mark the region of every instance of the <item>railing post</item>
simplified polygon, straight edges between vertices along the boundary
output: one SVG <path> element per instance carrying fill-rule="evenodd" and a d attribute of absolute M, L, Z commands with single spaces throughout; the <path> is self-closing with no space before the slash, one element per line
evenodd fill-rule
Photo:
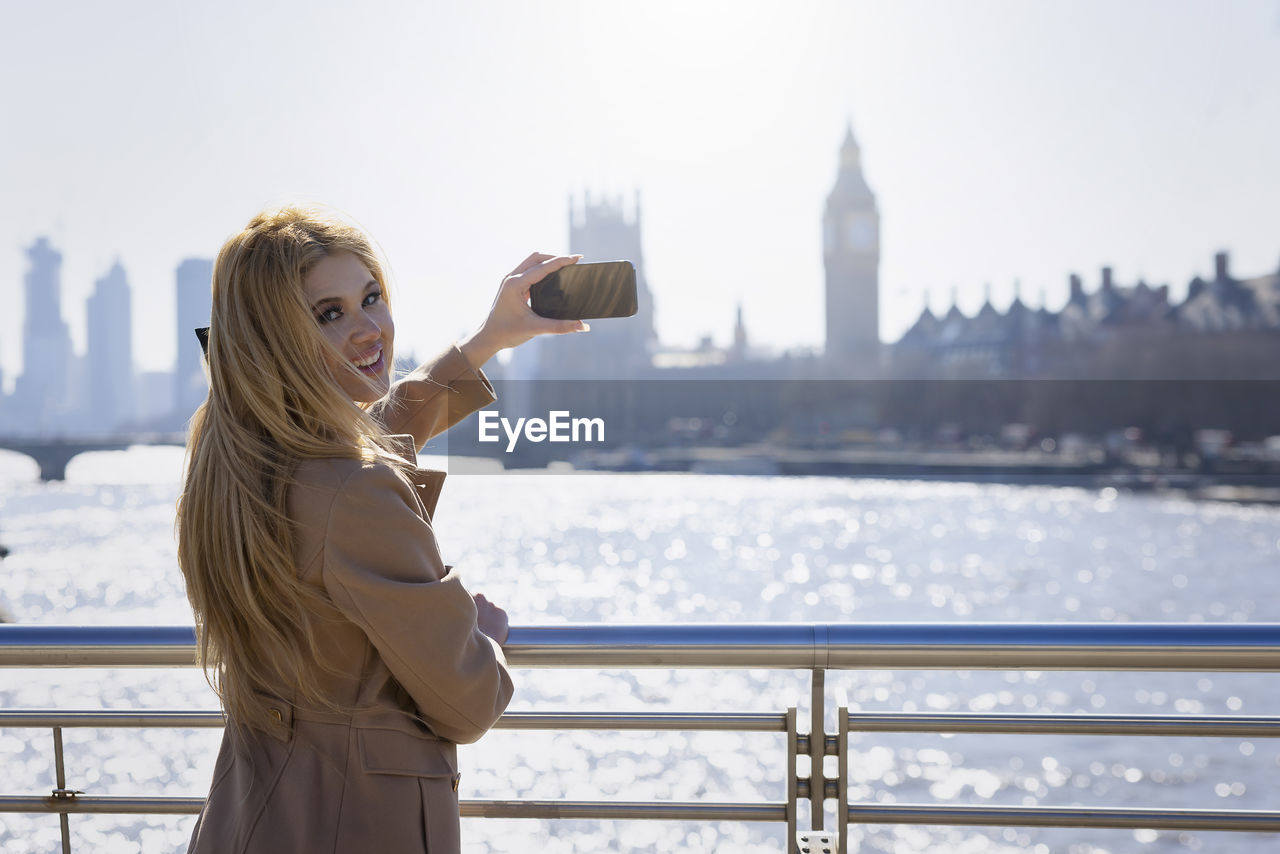
<path fill-rule="evenodd" d="M 848 708 L 842 706 L 838 708 L 837 723 L 837 753 L 838 759 L 837 806 L 836 829 L 838 833 L 838 854 L 848 854 L 848 793 L 849 723 Z"/>
<path fill-rule="evenodd" d="M 787 740 L 787 756 L 785 772 L 786 788 L 786 812 L 787 834 L 786 851 L 790 854 L 798 854 L 797 838 L 798 826 L 798 791 L 797 760 L 799 753 L 797 724 L 798 718 L 797 707 L 788 707 L 786 714 Z"/>
<path fill-rule="evenodd" d="M 809 740 L 810 772 L 809 798 L 811 805 L 811 829 L 817 831 L 824 830 L 824 812 L 825 782 L 824 771 L 825 741 L 824 699 L 825 689 L 825 669 L 816 668 L 812 671 L 811 694 L 811 720 Z"/>
<path fill-rule="evenodd" d="M 54 726 L 53 731 L 55 762 L 55 777 L 56 787 L 53 791 L 52 796 L 55 800 L 62 800 L 75 794 L 67 792 L 66 785 L 62 730 L 61 726 Z M 71 854 L 68 812 L 59 812 L 62 850 L 63 854 Z"/>

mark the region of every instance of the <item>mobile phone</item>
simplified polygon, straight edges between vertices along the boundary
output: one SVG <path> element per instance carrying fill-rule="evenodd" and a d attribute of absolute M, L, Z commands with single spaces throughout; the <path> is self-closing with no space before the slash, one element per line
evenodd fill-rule
<path fill-rule="evenodd" d="M 636 275 L 635 266 L 629 261 L 615 261 L 584 263 L 580 261 L 557 270 L 532 286 L 530 293 L 532 310 L 542 316 L 555 319 L 588 319 L 634 316 L 638 310 Z"/>

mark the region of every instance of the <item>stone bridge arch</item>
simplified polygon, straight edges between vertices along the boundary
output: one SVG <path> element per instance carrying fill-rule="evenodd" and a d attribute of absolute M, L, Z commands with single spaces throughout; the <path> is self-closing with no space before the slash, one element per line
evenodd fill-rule
<path fill-rule="evenodd" d="M 137 444 L 164 444 L 185 445 L 185 437 L 181 434 L 149 434 L 137 436 L 119 436 L 100 439 L 0 437 L 0 448 L 22 454 L 31 458 L 38 464 L 41 481 L 55 481 L 65 479 L 67 466 L 74 457 L 82 453 L 93 451 L 122 450 Z"/>

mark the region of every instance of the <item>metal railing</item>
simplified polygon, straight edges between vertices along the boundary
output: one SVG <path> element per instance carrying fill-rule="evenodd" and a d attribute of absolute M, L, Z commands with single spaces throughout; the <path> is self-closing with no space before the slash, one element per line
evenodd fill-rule
<path fill-rule="evenodd" d="M 849 734 L 855 732 L 1004 733 L 1098 735 L 1280 737 L 1280 717 L 1177 715 L 867 713 L 838 708 L 836 733 L 824 732 L 826 670 L 907 669 L 993 669 L 1280 672 L 1280 624 L 1090 624 L 1086 623 L 846 624 L 572 625 L 513 628 L 504 651 L 513 668 L 729 668 L 810 671 L 809 732 L 799 732 L 797 707 L 781 712 L 686 712 L 636 713 L 510 712 L 501 718 L 498 729 L 701 730 L 785 733 L 787 741 L 784 802 L 679 802 L 463 800 L 463 817 L 786 821 L 790 851 L 848 850 L 848 823 L 1035 826 L 1280 832 L 1280 811 L 848 803 Z M 56 787 L 50 795 L 0 795 L 0 812 L 59 813 L 65 851 L 70 852 L 68 817 L 71 813 L 174 814 L 199 812 L 203 798 L 101 796 L 67 788 L 61 730 L 70 727 L 218 727 L 224 722 L 219 712 L 0 710 L 0 727 L 50 728 L 54 735 Z M 75 627 L 4 625 L 0 627 L 0 667 L 172 667 L 194 665 L 194 635 L 190 627 Z M 835 800 L 837 832 L 824 831 L 824 802 Z M 811 829 L 798 828 L 798 804 L 808 800 Z M 823 769 L 825 756 L 837 757 L 838 774 L 828 779 Z M 800 776 L 800 757 L 808 757 L 808 774 Z"/>

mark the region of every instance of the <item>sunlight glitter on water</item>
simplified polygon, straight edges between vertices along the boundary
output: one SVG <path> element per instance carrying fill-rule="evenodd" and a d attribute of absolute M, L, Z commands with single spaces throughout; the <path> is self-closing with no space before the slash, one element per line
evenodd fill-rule
<path fill-rule="evenodd" d="M 472 587 L 508 607 L 514 625 L 563 622 L 1157 620 L 1275 620 L 1280 612 L 1280 591 L 1271 583 L 1280 533 L 1280 510 L 1063 488 L 848 480 L 684 475 L 454 476 L 447 482 L 435 524 L 443 553 Z M 72 463 L 65 484 L 37 484 L 28 461 L 0 453 L 0 540 L 15 550 L 0 574 L 0 606 L 25 622 L 91 624 L 190 623 L 173 543 L 173 510 L 182 468 L 181 448 L 137 448 L 118 454 L 87 454 Z M 1280 752 L 1265 741 L 862 734 L 851 736 L 853 796 L 879 802 L 1091 804 L 1265 808 Z M 782 799 L 784 745 L 774 736 L 697 733 L 495 733 L 463 751 L 463 797 Z M 1266 714 L 1274 705 L 1275 679 L 1269 675 L 875 671 L 827 674 L 831 703 L 867 710 Z M 784 671 L 519 672 L 515 709 L 779 709 L 807 703 L 807 675 Z M 463 824 L 469 852 L 681 850 L 695 844 L 733 852 L 780 851 L 781 829 L 763 825 L 468 820 Z M 217 732 L 118 731 L 68 733 L 68 752 L 85 790 L 116 793 L 204 793 L 216 748 Z M 7 671 L 0 695 L 5 707 L 212 707 L 213 701 L 198 672 Z M 1182 850 L 1219 847 L 1217 834 L 1157 834 L 1150 842 L 1130 832 L 857 826 L 849 831 L 864 851 L 1126 851 L 1140 843 Z M 191 819 L 76 818 L 79 850 L 182 850 Z M 2 729 L 0 753 L 7 791 L 47 790 L 52 749 L 47 734 Z M 6 851 L 44 851 L 56 846 L 56 822 L 7 815 L 0 819 L 0 843 Z M 1269 837 L 1231 835 L 1231 851 L 1270 851 Z"/>

